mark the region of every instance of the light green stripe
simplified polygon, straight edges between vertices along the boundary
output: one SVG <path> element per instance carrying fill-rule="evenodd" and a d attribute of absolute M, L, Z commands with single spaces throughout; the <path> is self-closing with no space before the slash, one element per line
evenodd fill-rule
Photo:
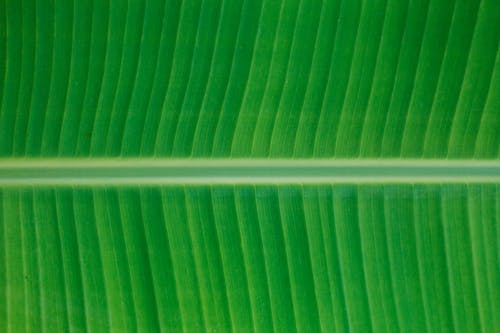
<path fill-rule="evenodd" d="M 57 159 L 7 159 L 0 162 L 0 185 L 21 185 L 26 184 L 43 185 L 92 184 L 90 185 L 132 184 L 227 184 L 328 183 L 429 183 L 500 182 L 500 161 L 459 161 L 431 160 L 424 161 L 408 160 L 260 160 L 244 160 L 222 159 L 216 160 L 190 159 L 168 160 L 132 160 L 110 159 L 95 160 Z"/>

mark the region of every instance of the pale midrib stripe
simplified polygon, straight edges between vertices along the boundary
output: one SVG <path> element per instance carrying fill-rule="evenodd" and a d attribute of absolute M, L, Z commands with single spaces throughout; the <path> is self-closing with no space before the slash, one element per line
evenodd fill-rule
<path fill-rule="evenodd" d="M 272 184 L 295 183 L 460 183 L 500 182 L 500 161 L 474 160 L 378 160 L 359 159 L 355 160 L 340 160 L 252 159 L 2 159 L 0 163 L 0 185 L 124 185 L 143 184 L 157 185 L 180 184 Z"/>

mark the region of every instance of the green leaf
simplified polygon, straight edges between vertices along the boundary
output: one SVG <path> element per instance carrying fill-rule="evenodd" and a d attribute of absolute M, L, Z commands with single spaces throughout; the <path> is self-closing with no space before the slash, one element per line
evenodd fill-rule
<path fill-rule="evenodd" d="M 219 1 L 140 0 L 136 1 L 78 1 L 46 0 L 39 2 L 2 0 L 0 22 L 0 156 L 131 157 L 280 157 L 284 158 L 329 157 L 354 158 L 358 157 L 467 158 L 498 159 L 500 139 L 499 97 L 500 71 L 498 52 L 500 8 L 496 0 L 453 1 L 441 0 L 301 1 L 297 0 Z"/>
<path fill-rule="evenodd" d="M 2 229 L 1 293 L 3 330 L 22 330 L 37 323 L 46 331 L 64 331 L 71 327 L 75 329 L 127 331 L 187 330 L 328 331 L 494 331 L 498 326 L 496 311 L 498 307 L 498 241 L 496 237 L 500 207 L 497 185 L 273 185 L 146 187 L 96 189 L 60 187 L 5 189 L 1 191 Z"/>
<path fill-rule="evenodd" d="M 500 218 L 500 6 L 497 0 L 105 0 L 0 0 L 0 332 L 500 332 L 500 283 L 498 230 Z"/>

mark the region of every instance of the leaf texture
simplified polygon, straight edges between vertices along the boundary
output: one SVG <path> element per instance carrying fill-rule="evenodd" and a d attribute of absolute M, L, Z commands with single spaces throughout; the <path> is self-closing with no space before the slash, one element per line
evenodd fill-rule
<path fill-rule="evenodd" d="M 500 332 L 500 284 L 499 245 L 500 197 L 500 4 L 495 0 L 0 0 L 0 332 L 399 332 Z M 240 169 L 224 167 L 240 161 Z M 331 163 L 332 169 L 317 167 L 322 163 Z M 185 166 L 168 168 L 179 161 Z"/>
<path fill-rule="evenodd" d="M 498 185 L 329 185 L 126 187 L 111 188 L 27 187 L 1 190 L 2 247 L 0 273 L 2 298 L 8 300 L 1 312 L 1 331 L 22 331 L 29 328 L 46 331 L 258 331 L 343 332 L 438 331 L 494 332 L 499 326 L 497 313 L 499 288 L 497 223 L 500 209 Z"/>
<path fill-rule="evenodd" d="M 135 1 L 70 1 L 56 0 L 32 1 L 2 0 L 0 20 L 1 42 L 0 51 L 0 156 L 47 156 L 268 157 L 321 157 L 498 158 L 500 142 L 499 94 L 500 74 L 498 46 L 500 35 L 500 7 L 495 0 L 455 1 L 451 0 L 287 1 L 258 0 L 218 1 L 141 0 Z"/>

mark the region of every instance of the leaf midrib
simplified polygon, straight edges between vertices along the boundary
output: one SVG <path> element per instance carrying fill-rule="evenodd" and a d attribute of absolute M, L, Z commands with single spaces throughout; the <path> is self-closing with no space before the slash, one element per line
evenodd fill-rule
<path fill-rule="evenodd" d="M 475 160 L 350 160 L 242 159 L 64 159 L 6 159 L 0 162 L 0 185 L 80 185 L 87 184 L 91 185 L 176 184 L 271 184 L 294 183 L 466 183 L 500 182 L 500 161 Z"/>

